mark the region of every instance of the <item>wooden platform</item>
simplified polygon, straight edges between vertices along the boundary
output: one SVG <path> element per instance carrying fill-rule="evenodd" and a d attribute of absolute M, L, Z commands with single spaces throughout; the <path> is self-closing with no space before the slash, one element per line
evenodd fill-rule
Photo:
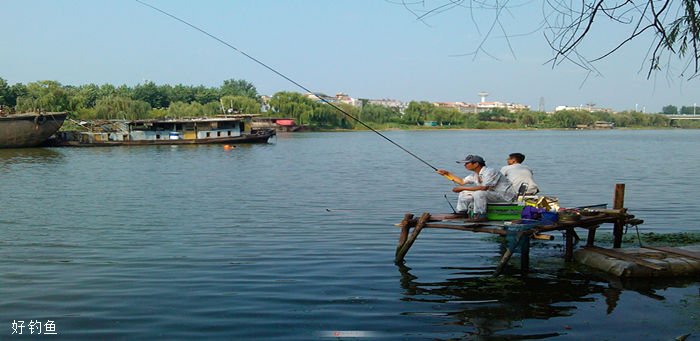
<path fill-rule="evenodd" d="M 619 277 L 634 278 L 663 277 L 692 276 L 700 275 L 700 247 L 677 248 L 671 247 L 658 247 L 646 246 L 638 248 L 618 249 L 605 249 L 597 247 L 585 247 L 575 252 L 575 258 L 578 262 Z"/>
<path fill-rule="evenodd" d="M 593 211 L 592 215 L 581 215 L 580 220 L 564 221 L 549 224 L 535 223 L 520 224 L 516 221 L 512 222 L 493 221 L 487 222 L 470 222 L 463 218 L 450 214 L 437 214 L 423 213 L 418 219 L 411 213 L 406 213 L 402 221 L 397 225 L 401 230 L 395 256 L 395 264 L 403 264 L 406 255 L 423 229 L 437 228 L 471 232 L 496 234 L 503 236 L 515 234 L 516 241 L 513 247 L 509 246 L 503 255 L 494 275 L 499 275 L 517 247 L 521 251 L 521 269 L 526 272 L 529 268 L 529 248 L 530 238 L 550 240 L 554 238 L 546 233 L 553 231 L 563 231 L 565 236 L 565 261 L 573 261 L 574 241 L 579 239 L 575 229 L 587 229 L 587 247 L 593 247 L 596 231 L 603 224 L 613 224 L 613 248 L 619 248 L 621 244 L 624 225 L 637 225 L 644 222 L 627 213 L 627 209 L 623 208 L 624 196 L 624 184 L 617 184 L 615 191 L 614 209 L 610 209 Z"/>

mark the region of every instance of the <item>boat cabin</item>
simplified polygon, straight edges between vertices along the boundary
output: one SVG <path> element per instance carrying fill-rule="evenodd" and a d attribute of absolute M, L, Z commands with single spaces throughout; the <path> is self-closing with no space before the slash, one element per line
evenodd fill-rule
<path fill-rule="evenodd" d="M 191 140 L 210 139 L 241 136 L 245 129 L 245 124 L 241 118 L 205 118 L 203 119 L 159 120 L 142 120 L 132 121 L 128 123 L 129 138 L 133 141 L 183 140 Z"/>
<path fill-rule="evenodd" d="M 230 115 L 221 117 L 205 118 L 159 119 L 126 121 L 122 120 L 97 121 L 83 126 L 88 131 L 72 131 L 62 132 L 59 136 L 62 141 L 76 142 L 82 145 L 119 144 L 168 144 L 191 143 L 216 143 L 243 140 L 248 136 L 252 135 L 251 127 L 252 115 Z"/>

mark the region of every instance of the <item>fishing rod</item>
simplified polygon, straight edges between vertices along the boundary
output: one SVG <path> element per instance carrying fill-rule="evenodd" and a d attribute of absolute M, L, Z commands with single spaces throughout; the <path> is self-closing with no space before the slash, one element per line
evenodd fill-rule
<path fill-rule="evenodd" d="M 267 69 L 305 91 L 309 93 L 313 93 L 310 89 L 299 83 L 277 70 L 220 38 L 189 22 L 159 8 L 139 0 L 134 0 L 137 2 L 184 24 L 192 28 L 226 46 L 241 54 L 251 60 Z M 318 96 L 321 101 L 337 110 L 348 117 L 370 130 L 426 165 L 436 171 L 439 169 L 437 168 L 407 149 L 365 123 L 358 118 L 322 97 Z M 445 177 L 453 181 L 455 180 L 451 174 L 444 174 Z"/>

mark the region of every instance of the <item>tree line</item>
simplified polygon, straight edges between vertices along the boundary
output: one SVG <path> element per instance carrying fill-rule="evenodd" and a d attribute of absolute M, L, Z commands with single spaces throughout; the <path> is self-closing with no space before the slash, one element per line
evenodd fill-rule
<path fill-rule="evenodd" d="M 116 86 L 110 84 L 63 85 L 56 81 L 44 80 L 25 84 L 19 83 L 10 85 L 0 77 L 0 105 L 13 108 L 18 112 L 33 111 L 69 111 L 72 119 L 83 120 L 106 119 L 146 119 L 153 118 L 214 116 L 230 109 L 241 113 L 265 116 L 292 118 L 299 124 L 318 129 L 364 129 L 356 121 L 327 104 L 312 99 L 298 92 L 283 91 L 275 93 L 269 100 L 264 102 L 253 84 L 244 80 L 228 79 L 217 87 L 182 85 L 158 85 L 150 81 L 131 87 L 126 85 Z M 333 103 L 348 114 L 377 128 L 398 128 L 419 127 L 428 124 L 440 127 L 484 129 L 539 128 L 574 128 L 592 124 L 597 121 L 613 122 L 616 127 L 668 127 L 671 121 L 663 115 L 629 111 L 620 113 L 573 111 L 560 111 L 552 114 L 526 110 L 513 112 L 499 108 L 483 112 L 471 112 L 465 113 L 453 108 L 438 107 L 427 101 L 411 101 L 406 108 L 394 108 L 373 104 L 363 99 L 363 105 L 357 106 L 341 103 Z M 692 126 L 693 122 L 681 123 Z"/>
<path fill-rule="evenodd" d="M 696 107 L 695 105 L 691 106 L 681 106 L 680 111 L 677 106 L 671 105 L 667 105 L 662 108 L 662 113 L 666 115 L 693 115 L 700 114 L 700 108 Z"/>

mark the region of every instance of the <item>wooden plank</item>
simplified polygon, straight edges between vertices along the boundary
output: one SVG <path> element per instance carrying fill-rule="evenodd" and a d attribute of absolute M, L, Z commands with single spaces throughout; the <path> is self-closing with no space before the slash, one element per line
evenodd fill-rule
<path fill-rule="evenodd" d="M 496 234 L 501 235 L 505 235 L 506 231 L 502 229 L 495 228 L 483 227 L 485 225 L 461 225 L 439 224 L 428 223 L 423 227 L 428 228 L 437 228 L 457 230 L 463 231 L 476 232 Z"/>
<path fill-rule="evenodd" d="M 636 257 L 632 255 L 624 253 L 611 249 L 606 249 L 594 246 L 588 246 L 583 249 L 589 250 L 611 257 L 632 262 L 637 264 L 654 270 L 662 271 L 666 269 L 663 267 Z"/>
<path fill-rule="evenodd" d="M 645 248 L 660 251 L 677 255 L 679 255 L 691 258 L 698 260 L 700 260 L 700 252 L 695 252 L 687 250 L 677 248 L 669 247 L 659 247 L 643 246 L 643 248 Z"/>

